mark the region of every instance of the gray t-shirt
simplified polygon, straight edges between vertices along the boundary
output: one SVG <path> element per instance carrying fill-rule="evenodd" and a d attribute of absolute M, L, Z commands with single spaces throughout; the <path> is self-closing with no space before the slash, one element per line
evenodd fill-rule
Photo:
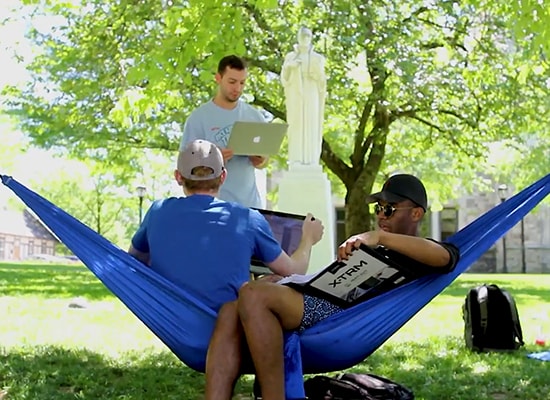
<path fill-rule="evenodd" d="M 250 121 L 265 122 L 264 118 L 259 111 L 243 101 L 239 101 L 234 109 L 228 110 L 217 106 L 213 101 L 209 101 L 196 109 L 191 113 L 184 126 L 183 136 L 181 141 L 180 150 L 193 140 L 200 139 L 208 140 L 222 148 L 226 148 L 233 124 L 237 121 Z M 226 164 L 227 178 L 220 190 L 219 198 L 228 201 L 236 202 L 247 207 L 261 207 L 261 202 L 255 179 L 255 169 L 247 156 L 233 156 Z"/>

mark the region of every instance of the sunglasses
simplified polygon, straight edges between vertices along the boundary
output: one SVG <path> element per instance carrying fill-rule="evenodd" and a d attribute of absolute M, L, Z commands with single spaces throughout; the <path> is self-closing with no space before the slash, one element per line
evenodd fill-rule
<path fill-rule="evenodd" d="M 395 211 L 402 210 L 412 209 L 416 207 L 404 207 L 396 208 L 394 205 L 390 204 L 382 205 L 378 203 L 377 202 L 374 206 L 374 211 L 377 216 L 380 212 L 383 212 L 383 214 L 386 218 L 390 218 L 395 212 Z"/>

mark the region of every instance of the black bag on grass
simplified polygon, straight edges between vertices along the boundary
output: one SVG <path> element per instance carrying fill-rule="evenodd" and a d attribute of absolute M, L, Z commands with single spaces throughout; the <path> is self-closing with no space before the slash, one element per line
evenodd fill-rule
<path fill-rule="evenodd" d="M 361 374 L 345 373 L 336 378 L 324 376 L 317 376 L 307 379 L 304 384 L 306 396 L 308 400 L 413 400 L 414 396 L 413 392 L 407 388 L 399 384 L 382 377 L 371 374 Z"/>
<path fill-rule="evenodd" d="M 464 324 L 464 335 L 466 346 L 475 351 L 496 350 L 515 350 L 524 345 L 518 311 L 513 297 L 505 290 L 493 284 L 485 284 L 470 290 L 466 297 L 462 310 Z"/>

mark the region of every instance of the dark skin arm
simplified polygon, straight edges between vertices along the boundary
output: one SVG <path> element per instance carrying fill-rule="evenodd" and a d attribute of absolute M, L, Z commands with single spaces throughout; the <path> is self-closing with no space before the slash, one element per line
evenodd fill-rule
<path fill-rule="evenodd" d="M 400 253 L 428 266 L 437 267 L 446 267 L 450 261 L 450 256 L 448 251 L 443 247 L 437 243 L 420 237 L 398 234 L 382 231 L 371 231 L 353 236 L 340 245 L 338 251 L 338 259 L 347 259 L 351 253 L 353 248 L 358 248 L 362 243 L 368 246 L 373 247 L 380 245 Z"/>

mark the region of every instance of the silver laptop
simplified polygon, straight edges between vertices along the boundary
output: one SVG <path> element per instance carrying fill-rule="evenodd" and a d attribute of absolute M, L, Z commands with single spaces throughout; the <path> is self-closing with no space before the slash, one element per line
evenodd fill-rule
<path fill-rule="evenodd" d="M 268 156 L 278 153 L 283 139 L 287 131 L 288 124 L 284 123 L 249 122 L 241 121 L 237 121 L 233 125 L 227 147 L 233 150 L 235 155 L 253 155 Z"/>

